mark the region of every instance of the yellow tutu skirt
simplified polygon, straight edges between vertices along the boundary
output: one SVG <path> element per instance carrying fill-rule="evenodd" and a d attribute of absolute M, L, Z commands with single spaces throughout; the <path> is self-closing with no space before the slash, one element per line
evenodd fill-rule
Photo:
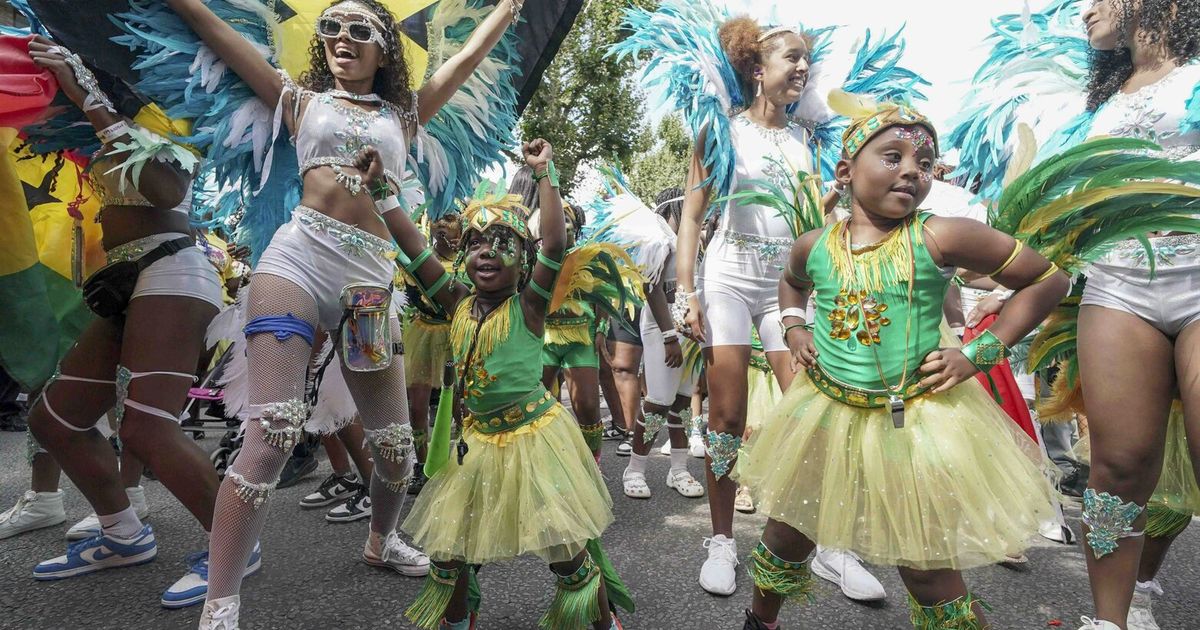
<path fill-rule="evenodd" d="M 908 401 L 904 428 L 895 429 L 888 410 L 855 408 L 828 398 L 817 389 L 806 374 L 798 374 L 788 392 L 746 444 L 736 466 L 735 479 L 750 486 L 760 511 L 789 525 L 825 547 L 852 550 L 871 563 L 923 569 L 963 569 L 996 563 L 1027 548 L 1041 521 L 1054 517 L 1051 485 L 1043 473 L 1044 460 L 1039 448 L 996 404 L 974 378 L 943 394 L 922 396 Z"/>
<path fill-rule="evenodd" d="M 751 433 L 759 429 L 767 417 L 767 413 L 775 407 L 783 397 L 778 382 L 773 373 L 763 371 L 756 369 L 749 369 L 748 377 L 747 431 Z"/>
<path fill-rule="evenodd" d="M 493 563 L 525 554 L 534 554 L 549 564 L 573 559 L 590 539 L 597 538 L 613 521 L 611 497 L 573 416 L 557 403 L 536 421 L 509 432 L 487 435 L 469 427 L 464 434 L 469 450 L 460 467 L 454 455 L 441 471 L 428 480 L 402 527 L 420 548 L 436 561 L 456 560 L 478 564 Z"/>
<path fill-rule="evenodd" d="M 413 315 L 406 324 L 403 333 L 405 352 L 404 358 L 406 383 L 410 385 L 421 385 L 440 388 L 444 365 L 450 360 L 450 324 L 434 323 L 424 319 L 419 315 Z"/>

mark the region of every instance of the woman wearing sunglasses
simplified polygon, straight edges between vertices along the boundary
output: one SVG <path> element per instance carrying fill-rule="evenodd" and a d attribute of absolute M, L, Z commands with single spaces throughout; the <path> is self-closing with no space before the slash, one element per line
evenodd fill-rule
<path fill-rule="evenodd" d="M 275 111 L 275 120 L 286 126 L 297 149 L 303 180 L 303 196 L 290 221 L 278 230 L 260 259 L 252 279 L 247 308 L 250 422 L 246 425 L 245 444 L 219 491 L 210 546 L 207 597 L 200 628 L 236 628 L 240 605 L 239 590 L 246 561 L 263 527 L 267 500 L 308 414 L 304 395 L 309 353 L 317 330 L 337 331 L 343 315 L 342 291 L 359 282 L 388 288 L 393 279 L 395 252 L 385 214 L 402 206 L 396 196 L 411 140 L 471 75 L 519 14 L 523 0 L 502 0 L 459 53 L 440 66 L 419 91 L 413 92 L 394 16 L 376 0 L 344 0 L 331 5 L 318 19 L 309 68 L 296 82 L 270 65 L 250 43 L 206 7 L 202 0 L 167 0 L 194 32 Z M 404 544 L 394 531 L 414 462 L 402 360 L 385 361 L 388 367 L 368 372 L 341 367 L 362 419 L 376 466 L 370 486 L 372 509 L 370 533 L 363 552 L 363 561 L 411 575 L 425 573 L 429 559 Z M 359 156 L 370 146 L 379 151 L 388 184 L 368 190 Z M 401 330 L 393 321 L 391 335 L 398 342 Z"/>

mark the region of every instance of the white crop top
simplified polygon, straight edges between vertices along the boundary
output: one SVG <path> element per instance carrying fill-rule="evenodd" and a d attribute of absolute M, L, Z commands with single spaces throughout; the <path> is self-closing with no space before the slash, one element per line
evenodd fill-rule
<path fill-rule="evenodd" d="M 736 172 L 730 193 L 761 187 L 754 180 L 772 181 L 789 192 L 795 192 L 798 171 L 812 173 L 812 153 L 808 145 L 809 133 L 806 128 L 791 122 L 787 129 L 772 129 L 764 128 L 751 121 L 744 114 L 734 118 L 731 137 L 736 155 Z M 793 238 L 788 218 L 781 216 L 776 209 L 758 205 L 736 205 L 728 203 L 722 213 L 719 225 L 721 229 L 749 235 L 772 238 Z"/>
<path fill-rule="evenodd" d="M 311 169 L 326 166 L 353 166 L 356 158 L 363 149 L 369 146 L 375 147 L 382 159 L 386 177 L 396 190 L 400 190 L 408 154 L 408 141 L 417 128 L 416 93 L 413 93 L 413 110 L 401 111 L 396 106 L 373 95 L 365 98 L 338 91 L 318 93 L 302 89 L 285 77 L 284 94 L 293 93 L 295 120 L 300 121 L 293 139 L 297 152 L 302 176 Z M 379 105 L 379 109 L 373 112 L 341 102 L 342 97 L 352 100 L 361 100 Z M 307 102 L 301 115 L 300 110 L 303 102 Z"/>
<path fill-rule="evenodd" d="M 1152 140 L 1164 148 L 1164 158 L 1200 160 L 1200 130 L 1182 131 L 1187 105 L 1200 81 L 1200 62 L 1175 69 L 1155 83 L 1143 87 L 1131 93 L 1118 92 L 1099 108 L 1093 120 L 1089 136 L 1112 136 Z"/>

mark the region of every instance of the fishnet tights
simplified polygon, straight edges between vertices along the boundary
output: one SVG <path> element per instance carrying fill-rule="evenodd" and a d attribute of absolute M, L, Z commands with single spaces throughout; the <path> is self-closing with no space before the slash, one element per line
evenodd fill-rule
<path fill-rule="evenodd" d="M 403 462 L 392 461 L 379 452 L 379 447 L 371 437 L 371 432 L 394 425 L 409 425 L 408 401 L 405 383 L 403 357 L 396 355 L 388 369 L 371 372 L 354 372 L 342 367 L 346 383 L 357 408 L 371 448 L 374 467 L 370 488 L 372 504 L 371 531 L 385 537 L 395 529 L 402 509 L 408 480 L 411 476 L 416 455 L 412 451 Z M 393 318 L 390 323 L 394 342 L 401 340 L 401 327 L 397 319 Z"/>
<path fill-rule="evenodd" d="M 243 573 L 253 548 L 261 533 L 268 510 L 268 500 L 256 508 L 237 495 L 238 485 L 232 475 L 226 475 L 218 493 L 210 544 L 208 600 L 239 594 Z M 307 373 L 311 349 L 306 340 L 294 334 L 281 342 L 272 334 L 257 334 L 247 339 L 249 390 L 248 404 L 255 406 L 304 398 Z M 291 314 L 316 326 L 318 313 L 315 301 L 295 283 L 276 276 L 255 274 L 251 283 L 247 313 L 248 321 L 256 317 Z M 276 482 L 290 454 L 290 449 L 279 449 L 264 442 L 265 431 L 258 421 L 259 413 L 252 413 L 252 419 L 247 422 L 243 446 L 230 469 L 248 482 L 258 484 Z M 271 428 L 283 428 L 287 423 L 272 419 Z"/>

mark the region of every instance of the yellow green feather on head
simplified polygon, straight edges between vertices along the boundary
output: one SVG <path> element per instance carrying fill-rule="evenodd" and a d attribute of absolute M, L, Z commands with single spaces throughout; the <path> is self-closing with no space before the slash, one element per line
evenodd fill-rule
<path fill-rule="evenodd" d="M 937 131 L 931 121 L 910 104 L 896 101 L 878 102 L 871 97 L 849 93 L 842 90 L 833 90 L 828 97 L 829 106 L 836 112 L 850 118 L 851 122 L 843 133 L 843 156 L 848 159 L 853 158 L 870 140 L 883 131 L 892 127 L 918 125 L 926 129 L 931 135 L 935 155 L 938 151 Z"/>

